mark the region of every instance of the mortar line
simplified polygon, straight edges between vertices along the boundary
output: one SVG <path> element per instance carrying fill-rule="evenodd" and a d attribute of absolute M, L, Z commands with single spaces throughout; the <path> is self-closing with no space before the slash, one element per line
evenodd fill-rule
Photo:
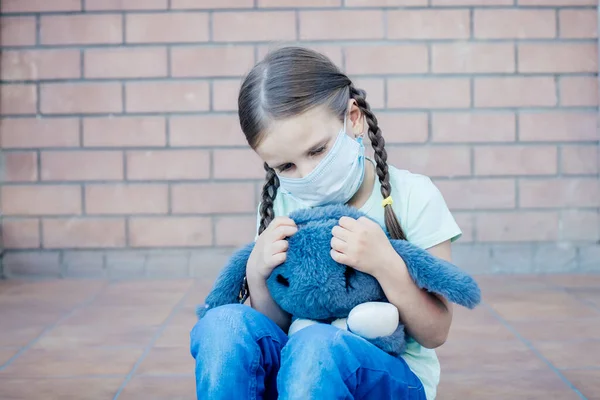
<path fill-rule="evenodd" d="M 483 306 L 488 309 L 495 318 L 518 339 L 536 355 L 540 360 L 546 364 L 549 369 L 553 372 L 572 390 L 582 399 L 587 400 L 587 397 L 582 394 L 580 390 L 575 387 L 572 382 L 567 379 L 565 375 L 546 358 L 541 353 L 530 341 L 525 338 L 507 321 L 492 307 L 486 303 L 482 303 Z"/>
<path fill-rule="evenodd" d="M 117 400 L 120 395 L 126 386 L 131 380 L 133 376 L 141 364 L 145 359 L 157 341 L 165 330 L 172 319 L 180 310 L 195 286 L 193 280 L 189 287 L 179 301 L 173 308 L 168 316 L 155 333 L 149 343 L 145 348 L 143 352 L 127 375 L 112 400 Z"/>

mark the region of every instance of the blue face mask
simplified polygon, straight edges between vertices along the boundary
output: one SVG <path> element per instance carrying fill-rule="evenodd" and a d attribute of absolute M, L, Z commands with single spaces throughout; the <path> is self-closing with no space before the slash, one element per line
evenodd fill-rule
<path fill-rule="evenodd" d="M 344 126 L 339 133 L 333 146 L 311 173 L 302 178 L 289 178 L 279 176 L 280 188 L 287 193 L 308 207 L 320 206 L 330 204 L 345 204 L 351 199 L 361 186 L 364 178 L 365 149 L 361 137 L 356 140 L 352 139 L 346 132 L 346 119 L 344 119 Z"/>

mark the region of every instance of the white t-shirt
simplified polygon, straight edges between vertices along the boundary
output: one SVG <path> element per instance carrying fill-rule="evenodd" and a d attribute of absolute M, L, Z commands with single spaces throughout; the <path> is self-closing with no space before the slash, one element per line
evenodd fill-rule
<path fill-rule="evenodd" d="M 408 241 L 422 248 L 426 249 L 448 240 L 455 241 L 463 234 L 449 210 L 441 193 L 429 177 L 396 168 L 389 164 L 390 183 L 392 188 L 393 208 Z M 407 338 L 407 350 L 402 356 L 412 370 L 419 378 L 424 386 L 427 399 L 431 400 L 435 399 L 440 378 L 440 365 L 435 350 L 424 348 L 412 338 Z M 378 222 L 382 228 L 386 231 L 383 206 L 379 180 L 376 178 L 372 193 L 366 202 L 359 210 Z M 305 207 L 286 193 L 278 192 L 274 204 L 274 216 L 288 216 L 291 212 Z M 257 227 L 260 221 L 260 215 L 257 215 Z"/>

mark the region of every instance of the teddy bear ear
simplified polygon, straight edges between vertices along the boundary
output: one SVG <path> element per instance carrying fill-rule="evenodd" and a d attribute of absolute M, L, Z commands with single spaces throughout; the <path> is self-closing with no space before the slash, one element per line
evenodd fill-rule
<path fill-rule="evenodd" d="M 320 222 L 328 220 L 339 220 L 341 217 L 346 216 L 357 219 L 364 215 L 355 208 L 345 205 L 335 204 L 333 205 L 329 205 L 303 209 L 292 212 L 289 216 L 297 225 L 301 225 L 316 221 Z"/>
<path fill-rule="evenodd" d="M 198 317 L 202 318 L 206 312 L 213 308 L 224 305 L 239 303 L 239 295 L 243 285 L 246 272 L 246 265 L 255 243 L 253 242 L 236 251 L 230 258 L 228 262 L 220 272 L 211 290 L 205 300 L 205 304 L 198 306 L 196 312 Z"/>

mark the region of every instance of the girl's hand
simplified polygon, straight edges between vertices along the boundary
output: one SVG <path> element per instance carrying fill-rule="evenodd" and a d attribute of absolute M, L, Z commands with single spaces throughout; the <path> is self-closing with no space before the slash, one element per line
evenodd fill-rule
<path fill-rule="evenodd" d="M 285 261 L 288 247 L 288 242 L 286 238 L 296 233 L 297 227 L 294 221 L 287 217 L 276 217 L 269 225 L 259 236 L 252 251 L 247 264 L 247 274 L 250 278 L 259 279 L 265 281 L 269 276 L 274 268 Z"/>
<path fill-rule="evenodd" d="M 331 249 L 331 256 L 335 261 L 371 275 L 376 275 L 377 270 L 390 263 L 396 253 L 390 243 L 383 229 L 375 222 L 365 217 L 355 219 L 344 216 L 339 220 L 339 224 L 332 229 Z"/>

